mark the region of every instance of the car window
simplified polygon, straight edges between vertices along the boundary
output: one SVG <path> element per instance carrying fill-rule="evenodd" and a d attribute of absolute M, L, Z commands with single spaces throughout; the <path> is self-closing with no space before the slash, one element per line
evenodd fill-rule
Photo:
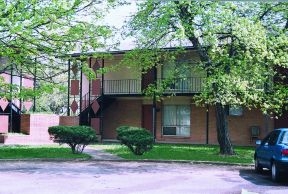
<path fill-rule="evenodd" d="M 279 143 L 286 144 L 288 144 L 288 132 L 283 132 L 280 137 Z"/>
<path fill-rule="evenodd" d="M 261 142 L 261 145 L 265 145 L 269 140 L 272 133 L 271 131 Z"/>
<path fill-rule="evenodd" d="M 264 138 L 261 144 L 262 145 L 266 145 L 264 144 L 268 143 L 268 145 L 275 145 L 277 142 L 278 137 L 280 133 L 280 132 L 278 129 L 277 131 L 273 131 L 268 135 Z"/>
<path fill-rule="evenodd" d="M 275 145 L 277 143 L 278 137 L 280 133 L 280 132 L 278 129 L 277 131 L 273 131 L 268 141 L 268 144 L 271 145 Z"/>

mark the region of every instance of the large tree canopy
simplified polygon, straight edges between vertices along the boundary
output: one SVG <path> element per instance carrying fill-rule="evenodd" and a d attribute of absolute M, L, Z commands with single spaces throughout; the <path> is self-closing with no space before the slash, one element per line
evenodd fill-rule
<path fill-rule="evenodd" d="M 208 104 L 216 107 L 218 141 L 220 145 L 220 154 L 234 154 L 233 148 L 229 137 L 226 106 L 241 106 L 259 108 L 265 113 L 274 114 L 280 113 L 287 105 L 288 93 L 286 68 L 288 68 L 288 4 L 283 2 L 260 2 L 194 1 L 186 0 L 164 1 L 146 0 L 138 3 L 138 12 L 127 22 L 125 35 L 130 35 L 135 37 L 140 48 L 160 48 L 175 44 L 180 46 L 187 43 L 195 48 L 199 55 L 198 67 L 208 72 L 203 91 L 194 98 L 198 104 Z"/>
<path fill-rule="evenodd" d="M 34 77 L 36 71 L 38 80 L 44 80 L 47 82 L 52 81 L 55 76 L 67 71 L 67 67 L 63 66 L 62 60 L 58 56 L 64 56 L 77 50 L 83 52 L 94 50 L 101 48 L 107 47 L 106 39 L 112 35 L 112 27 L 101 25 L 100 20 L 110 7 L 116 5 L 115 1 L 111 0 L 107 1 L 83 0 L 0 0 L 0 57 L 2 57 L 2 61 L 0 69 L 0 73 L 6 71 L 16 74 L 25 74 Z M 9 97 L 10 94 L 3 92 L 4 87 L 11 88 L 2 83 L 2 92 L 1 96 Z M 19 91 L 16 87 L 14 91 Z M 15 95 L 19 93 L 14 92 Z"/>

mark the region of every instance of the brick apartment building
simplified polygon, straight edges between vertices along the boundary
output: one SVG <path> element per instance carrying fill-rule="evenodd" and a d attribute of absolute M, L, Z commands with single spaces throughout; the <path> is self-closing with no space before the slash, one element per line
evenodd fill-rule
<path fill-rule="evenodd" d="M 201 91 L 202 83 L 205 80 L 206 72 L 184 70 L 183 72 L 185 79 L 174 80 L 173 84 L 166 89 L 164 94 L 168 96 L 173 92 L 173 96 L 164 98 L 160 101 L 156 101 L 153 98 L 145 96 L 142 92 L 149 84 L 161 79 L 165 79 L 169 71 L 177 66 L 181 68 L 181 62 L 186 61 L 194 61 L 199 58 L 194 49 L 187 46 L 185 54 L 177 59 L 175 63 L 171 63 L 157 66 L 144 74 L 136 70 L 123 66 L 116 71 L 112 71 L 104 74 L 97 75 L 97 78 L 89 81 L 84 74 L 81 69 L 77 69 L 77 65 L 70 60 L 68 61 L 69 71 L 69 86 L 68 101 L 69 107 L 68 115 L 79 115 L 81 125 L 91 125 L 101 137 L 102 140 L 116 140 L 116 128 L 122 125 L 127 125 L 143 127 L 151 131 L 157 142 L 176 142 L 196 144 L 217 144 L 216 121 L 214 106 L 197 107 L 193 101 L 192 97 Z M 277 121 L 255 109 L 250 110 L 240 107 L 238 108 L 230 108 L 228 117 L 230 136 L 233 144 L 238 145 L 251 145 L 255 139 L 262 138 L 270 131 L 277 127 L 285 127 L 287 119 L 287 114 Z M 74 60 L 78 58 L 79 63 L 83 62 L 88 63 L 89 67 L 95 71 L 102 67 L 111 67 L 116 64 L 123 58 L 125 51 L 110 52 L 113 58 L 95 58 L 91 55 L 87 54 L 87 60 L 79 59 L 80 54 L 72 54 Z"/>

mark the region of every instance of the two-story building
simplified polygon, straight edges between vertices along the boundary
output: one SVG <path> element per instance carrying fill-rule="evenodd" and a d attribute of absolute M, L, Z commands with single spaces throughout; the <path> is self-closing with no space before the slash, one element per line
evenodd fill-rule
<path fill-rule="evenodd" d="M 116 140 L 116 128 L 122 125 L 127 125 L 143 127 L 151 131 L 157 142 L 178 142 L 196 144 L 217 144 L 217 138 L 215 110 L 213 106 L 200 107 L 195 105 L 192 97 L 201 91 L 202 84 L 206 76 L 206 72 L 197 71 L 193 68 L 193 61 L 197 61 L 198 56 L 195 50 L 188 46 L 185 53 L 181 57 L 177 58 L 175 63 L 164 63 L 156 66 L 143 75 L 141 71 L 123 65 L 115 71 L 109 71 L 104 74 L 97 74 L 97 78 L 92 80 L 88 80 L 81 69 L 73 62 L 69 59 L 69 101 L 68 99 L 69 108 L 68 115 L 79 115 L 80 119 L 80 124 L 87 125 L 92 125 L 103 140 Z M 238 145 L 251 145 L 255 139 L 262 138 L 270 131 L 274 129 L 274 125 L 278 127 L 285 127 L 282 124 L 266 115 L 262 114 L 260 110 L 254 109 L 250 110 L 241 107 L 237 108 L 230 108 L 228 120 L 230 136 L 233 144 Z M 78 63 L 87 63 L 90 68 L 95 72 L 100 68 L 108 68 L 119 63 L 123 57 L 126 51 L 117 51 L 109 53 L 114 57 L 106 57 L 96 58 L 91 54 L 84 55 L 88 57 L 83 60 L 83 55 L 77 53 L 72 55 L 73 60 L 78 59 Z M 164 92 L 165 97 L 160 100 L 152 97 L 148 97 L 143 94 L 143 90 L 150 84 L 169 77 L 169 71 L 176 70 L 182 74 L 183 79 L 174 79 Z M 188 63 L 190 68 L 186 68 Z M 182 66 L 185 62 L 186 66 Z"/>
<path fill-rule="evenodd" d="M 33 100 L 26 100 L 15 98 L 10 99 L 10 95 L 13 96 L 12 85 L 17 86 L 20 91 L 22 87 L 27 88 L 34 88 L 34 78 L 30 76 L 22 75 L 12 70 L 13 68 L 6 69 L 2 69 L 2 67 L 6 62 L 7 58 L 0 57 L 0 66 L 1 64 L 0 73 L 0 79 L 1 79 L 0 83 L 7 84 L 11 84 L 11 89 L 6 87 L 1 86 L 0 90 L 2 94 L 6 93 L 9 96 L 3 97 L 1 94 L 0 99 L 0 134 L 3 133 L 11 132 L 15 133 L 20 132 L 20 116 L 22 111 L 29 111 L 33 106 Z"/>

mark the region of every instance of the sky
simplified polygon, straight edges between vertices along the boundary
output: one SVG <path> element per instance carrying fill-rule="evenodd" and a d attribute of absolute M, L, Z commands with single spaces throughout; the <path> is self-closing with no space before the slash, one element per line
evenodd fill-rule
<path fill-rule="evenodd" d="M 106 24 L 114 26 L 118 28 L 121 28 L 125 20 L 129 18 L 129 16 L 133 15 L 137 10 L 136 2 L 141 0 L 130 0 L 131 4 L 128 5 L 118 6 L 114 9 L 109 12 L 104 19 L 104 24 Z M 136 46 L 133 42 L 133 38 L 125 38 L 121 37 L 121 30 L 116 31 L 118 32 L 116 36 L 120 41 L 120 45 L 118 46 L 118 50 L 130 50 L 135 48 Z M 180 41 L 182 42 L 177 41 L 173 42 L 173 41 L 169 43 L 169 46 L 167 43 L 167 47 L 170 47 L 179 46 L 179 44 L 189 46 L 192 44 L 188 41 Z"/>
<path fill-rule="evenodd" d="M 106 15 L 106 16 L 103 23 L 106 24 L 113 26 L 119 29 L 121 28 L 124 23 L 125 20 L 129 18 L 132 14 L 136 12 L 137 8 L 136 7 L 136 1 L 131 1 L 131 4 L 129 5 L 118 6 L 114 9 L 109 11 L 111 12 Z M 135 46 L 135 44 L 133 44 L 133 39 L 131 38 L 122 38 L 121 35 L 120 30 L 118 30 L 116 36 L 118 38 L 120 38 L 120 44 L 118 48 L 120 50 L 126 50 L 133 49 Z"/>

